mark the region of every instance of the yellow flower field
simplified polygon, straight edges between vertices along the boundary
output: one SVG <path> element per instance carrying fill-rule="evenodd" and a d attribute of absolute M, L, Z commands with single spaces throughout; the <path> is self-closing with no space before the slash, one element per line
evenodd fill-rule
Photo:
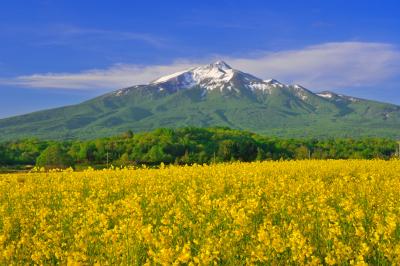
<path fill-rule="evenodd" d="M 341 264 L 350 265 L 377 264 L 400 264 L 400 162 L 396 160 L 391 161 L 341 160 L 270 162 L 220 164 L 208 166 L 173 166 L 160 169 L 122 169 L 76 172 L 46 172 L 0 175 L 0 265 L 19 264 L 100 265 L 185 264 L 196 265 L 223 264 L 227 265 L 260 264 L 284 265 L 291 264 Z"/>

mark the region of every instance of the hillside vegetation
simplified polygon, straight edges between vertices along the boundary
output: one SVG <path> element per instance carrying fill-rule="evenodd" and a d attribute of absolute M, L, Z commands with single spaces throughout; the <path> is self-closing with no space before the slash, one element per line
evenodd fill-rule
<path fill-rule="evenodd" d="M 388 159 L 395 156 L 397 144 L 393 140 L 373 138 L 353 139 L 288 139 L 263 136 L 244 131 L 234 130 L 226 128 L 182 128 L 180 129 L 158 129 L 150 132 L 134 134 L 130 131 L 118 136 L 84 141 L 44 141 L 32 139 L 17 141 L 5 142 L 0 144 L 0 159 L 1 165 L 16 168 L 28 165 L 44 166 L 48 168 L 64 168 L 69 166 L 82 167 L 88 166 L 105 168 L 112 165 L 119 166 L 147 164 L 147 165 L 172 164 L 197 164 L 234 161 L 278 160 L 283 159 L 337 159 L 360 158 L 368 159 L 375 158 Z"/>

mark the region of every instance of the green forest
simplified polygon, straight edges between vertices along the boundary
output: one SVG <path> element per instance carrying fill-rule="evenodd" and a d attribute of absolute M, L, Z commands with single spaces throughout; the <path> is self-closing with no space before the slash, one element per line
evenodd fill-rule
<path fill-rule="evenodd" d="M 359 158 L 370 159 L 374 158 L 389 159 L 397 155 L 397 144 L 394 140 L 378 138 L 350 139 L 287 139 L 263 136 L 249 132 L 220 127 L 212 128 L 198 128 L 189 127 L 177 129 L 160 128 L 150 132 L 136 133 L 129 131 L 117 136 L 90 140 L 54 141 L 47 141 L 35 139 L 27 139 L 0 143 L 0 167 L 3 171 L 9 169 L 28 169 L 34 166 L 50 168 L 59 168 L 72 167 L 79 169 L 89 166 L 99 168 L 114 166 L 143 165 L 176 164 L 211 163 L 218 162 L 237 161 L 309 159 L 340 159 Z"/>

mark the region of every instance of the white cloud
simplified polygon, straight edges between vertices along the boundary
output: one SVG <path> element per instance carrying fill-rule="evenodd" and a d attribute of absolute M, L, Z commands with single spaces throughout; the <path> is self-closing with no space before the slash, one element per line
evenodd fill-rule
<path fill-rule="evenodd" d="M 239 58 L 230 60 L 231 64 L 240 69 L 244 69 L 253 74 L 264 78 L 271 77 L 290 83 L 298 83 L 310 88 L 325 88 L 323 89 L 365 86 L 371 86 L 387 80 L 400 73 L 400 51 L 393 45 L 382 43 L 350 42 L 342 42 L 338 43 L 328 43 L 307 47 L 303 49 L 261 54 L 258 58 L 252 59 Z"/>
<path fill-rule="evenodd" d="M 106 89 L 104 88 L 114 89 L 121 88 L 137 84 L 144 84 L 160 76 L 187 68 L 191 66 L 190 64 L 182 62 L 178 62 L 173 64 L 164 66 L 163 65 L 143 66 L 124 64 L 116 64 L 107 69 L 96 69 L 85 71 L 78 73 L 53 73 L 37 74 L 17 77 L 11 80 L 6 80 L 0 81 L 0 83 L 6 83 L 10 85 L 16 85 L 22 87 L 40 88 L 71 89 L 85 90 L 86 89 Z"/>
<path fill-rule="evenodd" d="M 259 54 L 256 58 L 235 58 L 224 56 L 219 56 L 235 68 L 255 75 L 261 78 L 275 78 L 284 82 L 300 84 L 311 89 L 327 89 L 366 86 L 372 86 L 388 80 L 395 76 L 400 74 L 400 50 L 393 45 L 382 43 L 354 42 L 340 42 L 336 43 L 328 43 L 307 47 L 303 49 L 277 52 L 267 52 Z M 217 59 L 213 57 L 206 60 L 186 60 L 176 61 L 168 65 L 155 65 L 145 66 L 125 64 L 114 65 L 107 69 L 97 69 L 85 71 L 78 73 L 50 73 L 21 76 L 8 80 L 0 81 L 0 83 L 7 83 L 23 87 L 44 88 L 83 89 L 116 89 L 138 84 L 144 84 L 158 77 Z"/>

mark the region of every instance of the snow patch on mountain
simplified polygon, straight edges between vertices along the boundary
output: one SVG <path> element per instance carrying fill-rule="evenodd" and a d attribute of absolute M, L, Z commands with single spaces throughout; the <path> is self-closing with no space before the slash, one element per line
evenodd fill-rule
<path fill-rule="evenodd" d="M 340 94 L 332 93 L 334 92 L 325 91 L 324 92 L 316 93 L 316 95 L 317 95 L 324 98 L 334 100 L 338 102 L 339 101 L 346 101 L 355 102 L 359 102 L 361 99 Z"/>
<path fill-rule="evenodd" d="M 266 93 L 271 94 L 272 92 L 271 86 L 267 84 L 263 83 L 252 83 L 248 85 L 247 84 L 247 89 L 248 87 L 251 91 L 260 90 L 264 92 L 268 92 Z"/>
<path fill-rule="evenodd" d="M 304 101 L 308 99 L 309 97 L 307 96 L 311 93 L 308 90 L 301 86 L 297 84 L 290 86 L 293 90 L 293 91 L 296 96 Z"/>
<path fill-rule="evenodd" d="M 186 70 L 178 72 L 172 74 L 161 77 L 158 79 L 152 82 L 153 83 L 155 84 L 165 82 L 169 80 L 177 77 L 182 74 L 183 74 L 188 71 Z"/>
<path fill-rule="evenodd" d="M 333 93 L 329 92 L 320 92 L 322 93 L 317 93 L 315 94 L 321 97 L 331 99 L 333 97 Z"/>
<path fill-rule="evenodd" d="M 139 86 L 134 86 L 132 87 L 120 89 L 114 92 L 114 95 L 117 96 L 124 96 L 128 94 L 132 89 L 135 89 Z"/>
<path fill-rule="evenodd" d="M 267 79 L 269 80 L 265 80 L 263 81 L 269 85 L 274 86 L 272 87 L 277 87 L 281 88 L 285 87 L 285 85 L 274 79 Z"/>

